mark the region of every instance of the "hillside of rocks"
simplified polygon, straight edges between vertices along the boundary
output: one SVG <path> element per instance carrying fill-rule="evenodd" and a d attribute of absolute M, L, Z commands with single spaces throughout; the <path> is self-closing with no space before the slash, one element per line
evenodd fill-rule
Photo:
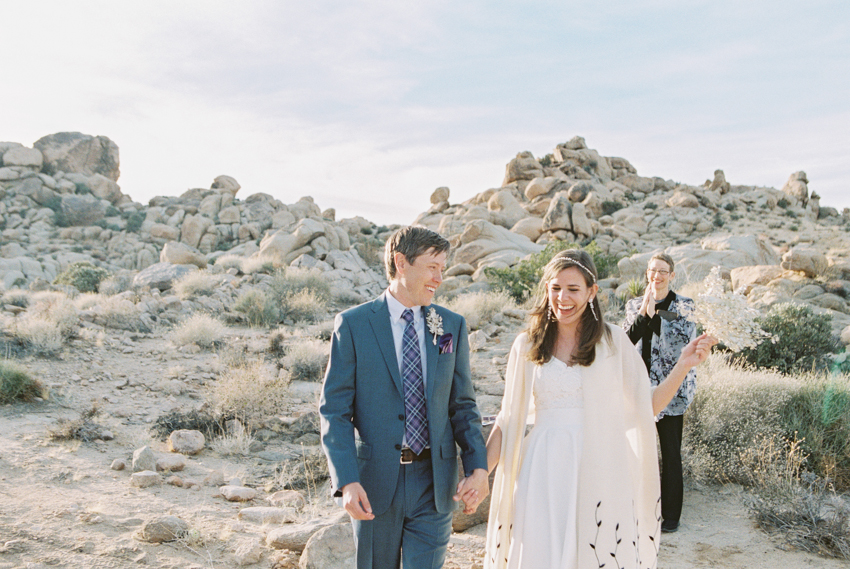
<path fill-rule="evenodd" d="M 204 187 L 139 203 L 121 191 L 119 150 L 108 137 L 58 132 L 32 145 L 0 141 L 0 347 L 47 389 L 31 402 L 0 406 L 0 567 L 209 567 L 330 568 L 351 566 L 351 527 L 329 496 L 326 468 L 319 446 L 316 402 L 334 312 L 379 294 L 387 285 L 382 266 L 383 242 L 397 226 L 380 227 L 362 218 L 341 219 L 306 196 L 290 203 L 242 188 L 234 177 L 221 175 Z M 508 161 L 502 187 L 484 190 L 464 203 L 452 203 L 449 188 L 437 188 L 415 221 L 440 232 L 453 242 L 440 303 L 489 288 L 485 267 L 507 268 L 556 239 L 595 244 L 618 259 L 617 272 L 600 282 L 611 320 L 617 324 L 627 283 L 641 277 L 649 255 L 663 248 L 676 259 L 677 288 L 693 292 L 714 265 L 761 310 L 781 301 L 804 303 L 832 317 L 834 332 L 850 345 L 850 214 L 821 204 L 804 172 L 794 172 L 782 189 L 734 185 L 719 170 L 701 187 L 640 175 L 626 159 L 602 156 L 577 136 L 541 158 L 524 151 Z M 662 551 L 662 566 L 770 567 L 783 566 L 839 567 L 840 562 L 778 549 L 748 521 L 739 489 L 687 488 L 692 517 Z M 487 318 L 470 319 L 473 379 L 481 412 L 494 415 L 501 401 L 504 368 L 511 341 L 522 325 L 524 311 L 511 304 Z M 303 316 L 282 313 L 257 323 L 244 300 L 272 294 L 281 284 L 281 269 L 292 275 L 318 275 L 331 291 Z M 485 510 L 470 518 L 457 514 L 446 567 L 481 567 Z M 104 269 L 109 276 L 90 294 L 55 280 L 79 261 Z M 194 326 L 195 340 L 182 340 L 177 332 L 199 316 L 210 318 Z M 243 407 L 243 415 L 220 414 L 227 404 Z M 57 333 L 54 343 L 34 342 Z"/>

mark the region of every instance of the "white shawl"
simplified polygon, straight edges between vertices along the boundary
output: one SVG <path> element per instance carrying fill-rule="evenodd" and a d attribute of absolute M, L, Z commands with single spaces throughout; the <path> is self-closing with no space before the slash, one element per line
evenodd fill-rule
<path fill-rule="evenodd" d="M 580 465 L 578 511 L 578 568 L 597 569 L 614 561 L 617 568 L 640 569 L 656 567 L 660 530 L 660 494 L 657 456 L 650 388 L 644 364 L 623 330 L 609 326 L 613 337 L 610 345 L 605 339 L 597 345 L 596 358 L 592 366 L 580 367 L 584 400 L 583 450 Z M 521 463 L 523 441 L 528 420 L 533 414 L 532 381 L 535 364 L 526 358 L 530 345 L 524 332 L 515 340 L 509 357 L 502 408 L 496 423 L 502 430 L 502 447 L 492 490 L 487 536 L 486 569 L 501 569 L 505 567 L 510 545 L 510 530 L 514 513 L 513 494 Z"/>

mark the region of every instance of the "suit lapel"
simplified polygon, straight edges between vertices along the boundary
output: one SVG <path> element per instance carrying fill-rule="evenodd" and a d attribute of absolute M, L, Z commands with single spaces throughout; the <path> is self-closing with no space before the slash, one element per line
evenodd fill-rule
<path fill-rule="evenodd" d="M 369 319 L 379 349 L 382 355 L 391 377 L 399 392 L 403 396 L 404 393 L 399 369 L 399 365 L 395 349 L 395 345 L 390 320 L 390 316 L 385 296 L 387 291 L 382 296 L 375 300 L 372 307 L 373 312 Z"/>
<path fill-rule="evenodd" d="M 426 400 L 430 403 L 437 379 L 436 374 L 438 347 L 434 342 L 434 336 L 430 332 L 426 321 L 424 328 L 425 341 L 426 373 Z M 428 311 L 432 308 L 430 307 L 423 307 L 423 318 L 427 317 Z"/>

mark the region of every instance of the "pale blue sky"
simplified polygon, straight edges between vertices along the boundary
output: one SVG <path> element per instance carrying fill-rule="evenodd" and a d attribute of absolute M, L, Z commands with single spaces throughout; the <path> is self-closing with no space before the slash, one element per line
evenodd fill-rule
<path fill-rule="evenodd" d="M 501 184 L 505 164 L 519 151 L 530 150 L 540 157 L 577 134 L 604 155 L 626 157 L 643 174 L 699 185 L 721 167 L 731 183 L 781 187 L 792 172 L 804 169 L 824 205 L 850 208 L 850 3 L 843 1 L 607 1 L 597 6 L 584 2 L 425 1 L 313 2 L 122 1 L 0 1 L 6 25 L 1 35 L 0 139 L 31 144 L 43 135 L 68 129 L 111 137 L 121 148 L 121 188 L 141 203 L 156 195 L 177 195 L 191 187 L 208 187 L 217 174 L 233 175 L 243 186 L 240 197 L 264 191 L 288 203 L 310 194 L 322 208 L 335 207 L 339 218 L 360 215 L 379 223 L 408 223 L 427 206 L 434 187 L 450 186 L 454 203 Z"/>

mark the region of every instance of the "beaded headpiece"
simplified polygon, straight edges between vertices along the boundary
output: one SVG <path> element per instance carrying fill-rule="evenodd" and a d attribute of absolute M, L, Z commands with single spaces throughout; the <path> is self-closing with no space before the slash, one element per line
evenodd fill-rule
<path fill-rule="evenodd" d="M 570 257 L 566 256 L 557 256 L 551 260 L 549 264 L 553 264 L 558 261 L 563 260 L 575 265 L 579 267 L 585 271 L 592 279 L 595 284 L 596 282 L 596 277 L 592 271 L 587 267 L 578 261 Z"/>

